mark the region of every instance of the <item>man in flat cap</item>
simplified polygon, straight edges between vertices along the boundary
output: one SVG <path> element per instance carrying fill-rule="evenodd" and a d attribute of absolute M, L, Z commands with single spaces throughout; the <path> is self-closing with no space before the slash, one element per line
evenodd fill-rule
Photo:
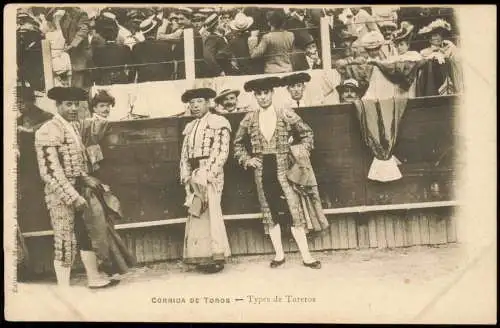
<path fill-rule="evenodd" d="M 226 89 L 221 91 L 221 92 L 214 100 L 216 104 L 219 108 L 217 110 L 219 113 L 224 114 L 244 111 L 248 108 L 239 106 L 238 102 L 238 98 L 240 94 L 240 91 L 235 89 Z"/>
<path fill-rule="evenodd" d="M 310 93 L 306 91 L 306 83 L 310 82 L 311 76 L 307 73 L 302 72 L 289 75 L 282 77 L 282 85 L 286 87 L 290 95 L 290 106 L 293 107 L 298 108 L 316 106 L 320 105 L 322 101 L 319 99 L 315 99 Z"/>
<path fill-rule="evenodd" d="M 356 100 L 360 99 L 361 95 L 361 90 L 358 81 L 352 78 L 351 79 L 347 79 L 343 81 L 336 87 L 339 97 L 340 104 L 341 103 L 352 103 Z"/>
<path fill-rule="evenodd" d="M 253 92 L 259 105 L 258 109 L 249 113 L 242 119 L 234 140 L 234 157 L 244 169 L 253 169 L 258 197 L 262 212 L 265 231 L 270 236 L 276 255 L 270 264 L 271 268 L 280 267 L 285 261 L 285 257 L 281 237 L 281 226 L 284 218 L 292 220 L 291 232 L 297 244 L 303 259 L 303 264 L 308 267 L 319 269 L 322 264 L 313 258 L 309 251 L 305 230 L 306 222 L 301 206 L 299 195 L 295 191 L 287 177 L 287 173 L 290 166 L 290 137 L 294 135 L 299 155 L 310 157 L 309 153 L 313 148 L 313 131 L 296 113 L 287 108 L 276 108 L 273 103 L 274 88 L 281 86 L 282 81 L 278 76 L 248 81 L 244 86 L 246 92 Z M 246 140 L 250 140 L 251 148 L 247 149 Z"/>
<path fill-rule="evenodd" d="M 69 287 L 71 267 L 73 263 L 78 249 L 87 274 L 89 288 L 101 288 L 114 285 L 118 282 L 99 275 L 96 253 L 92 251 L 92 244 L 82 216 L 84 211 L 89 205 L 82 195 L 81 189 L 83 185 L 91 186 L 97 188 L 88 176 L 87 157 L 77 123 L 80 101 L 87 100 L 87 93 L 82 89 L 74 87 L 55 87 L 48 91 L 48 97 L 56 101 L 57 114 L 38 129 L 35 135 L 35 146 L 40 174 L 45 186 L 45 199 L 49 212 L 54 233 L 54 267 L 58 283 L 62 287 Z"/>
<path fill-rule="evenodd" d="M 187 124 L 183 132 L 184 137 L 181 154 L 180 169 L 181 182 L 186 188 L 186 205 L 188 209 L 188 219 L 186 225 L 183 258 L 184 262 L 189 265 L 194 265 L 203 272 L 214 273 L 221 271 L 224 267 L 225 259 L 231 255 L 227 235 L 222 215 L 221 202 L 224 180 L 224 174 L 223 167 L 228 157 L 229 152 L 231 127 L 229 122 L 225 117 L 209 112 L 210 99 L 216 97 L 216 91 L 206 88 L 186 90 L 181 99 L 184 103 L 189 103 L 191 112 L 195 119 Z"/>

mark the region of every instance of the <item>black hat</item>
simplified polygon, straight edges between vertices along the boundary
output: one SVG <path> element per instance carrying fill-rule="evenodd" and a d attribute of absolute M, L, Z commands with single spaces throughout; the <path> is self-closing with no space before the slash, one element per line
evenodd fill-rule
<path fill-rule="evenodd" d="M 257 79 L 249 81 L 244 84 L 244 90 L 247 92 L 264 90 L 268 90 L 272 89 L 276 87 L 281 87 L 282 83 L 281 78 L 277 77 L 269 77 L 265 78 Z"/>
<path fill-rule="evenodd" d="M 297 73 L 283 77 L 282 78 L 282 85 L 284 86 L 288 86 L 293 85 L 299 83 L 303 83 L 308 82 L 311 80 L 311 76 L 307 73 L 301 72 L 302 73 Z"/>
<path fill-rule="evenodd" d="M 54 87 L 48 91 L 47 95 L 50 99 L 58 101 L 82 101 L 87 100 L 87 92 L 81 88 L 73 87 Z"/>
<path fill-rule="evenodd" d="M 181 99 L 183 103 L 186 103 L 192 100 L 192 99 L 199 98 L 211 99 L 216 97 L 216 93 L 213 89 L 207 88 L 199 88 L 197 89 L 192 89 L 188 90 L 182 95 Z"/>
<path fill-rule="evenodd" d="M 95 29 L 98 34 L 103 37 L 107 41 L 116 39 L 118 35 L 119 29 L 117 22 L 115 20 L 105 16 L 99 16 L 95 21 Z"/>

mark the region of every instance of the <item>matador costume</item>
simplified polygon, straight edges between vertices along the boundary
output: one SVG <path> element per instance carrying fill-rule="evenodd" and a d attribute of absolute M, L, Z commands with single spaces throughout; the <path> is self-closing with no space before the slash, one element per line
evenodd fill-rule
<path fill-rule="evenodd" d="M 216 262 L 224 263 L 226 258 L 230 256 L 230 251 L 228 239 L 224 223 L 220 204 L 224 181 L 224 174 L 223 167 L 228 157 L 229 152 L 231 127 L 228 120 L 223 116 L 207 112 L 203 117 L 195 119 L 187 124 L 183 132 L 184 138 L 182 148 L 180 166 L 180 173 L 181 181 L 187 185 L 187 204 L 189 208 L 189 216 L 186 224 L 183 261 L 187 264 L 202 265 L 210 265 Z M 207 177 L 207 186 L 200 186 L 195 182 L 201 177 Z"/>

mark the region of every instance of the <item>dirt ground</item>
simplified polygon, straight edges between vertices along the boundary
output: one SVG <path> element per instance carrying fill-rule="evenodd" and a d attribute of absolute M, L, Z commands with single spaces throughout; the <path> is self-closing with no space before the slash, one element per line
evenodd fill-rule
<path fill-rule="evenodd" d="M 458 245 L 448 245 L 440 247 L 417 247 L 386 250 L 375 249 L 320 252 L 315 255 L 323 264 L 321 271 L 303 267 L 299 254 L 288 254 L 286 264 L 277 269 L 269 269 L 270 256 L 234 257 L 222 273 L 210 275 L 186 270 L 180 262 L 155 264 L 135 269 L 123 277 L 117 287 L 95 291 L 87 290 L 85 275 L 78 275 L 72 279 L 72 287 L 68 290 L 61 290 L 52 282 L 19 284 L 10 307 L 12 319 L 21 317 L 25 320 L 128 321 L 179 321 L 186 322 L 211 321 L 242 322 L 246 321 L 269 322 L 356 322 L 360 323 L 379 322 L 479 322 L 492 312 L 490 308 L 472 315 L 470 306 L 478 308 L 477 304 L 468 306 L 469 312 L 457 313 L 443 301 L 466 276 L 474 259 Z M 481 279 L 474 275 L 473 280 L 491 278 L 490 258 L 474 264 L 474 268 L 480 268 L 484 262 Z M 476 299 L 496 294 L 492 290 L 476 291 Z M 16 313 L 16 307 L 22 305 L 24 311 Z"/>

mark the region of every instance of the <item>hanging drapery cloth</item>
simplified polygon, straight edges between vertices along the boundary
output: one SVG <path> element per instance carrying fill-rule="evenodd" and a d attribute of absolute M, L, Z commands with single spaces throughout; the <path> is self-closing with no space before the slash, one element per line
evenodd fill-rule
<path fill-rule="evenodd" d="M 401 120 L 406 108 L 407 102 L 407 98 L 394 98 L 383 100 L 356 100 L 354 104 L 356 108 L 361 127 L 362 137 L 367 146 L 371 149 L 375 157 L 372 163 L 367 177 L 372 180 L 384 182 L 399 180 L 402 176 L 398 166 L 398 161 L 393 155 L 393 149 L 395 145 Z"/>

